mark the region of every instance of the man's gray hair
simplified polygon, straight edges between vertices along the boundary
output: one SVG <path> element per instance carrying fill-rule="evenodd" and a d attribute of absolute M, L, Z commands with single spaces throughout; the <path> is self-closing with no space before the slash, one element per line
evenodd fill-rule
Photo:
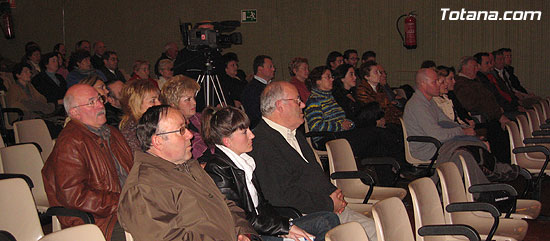
<path fill-rule="evenodd" d="M 69 111 L 71 108 L 73 104 L 74 98 L 74 96 L 70 94 L 66 94 L 64 98 L 63 97 L 63 102 L 64 108 L 67 114 L 68 115 L 69 115 Z"/>
<path fill-rule="evenodd" d="M 263 116 L 267 116 L 271 114 L 276 108 L 276 102 L 284 98 L 284 83 L 288 83 L 287 82 L 281 81 L 274 81 L 269 84 L 266 87 L 262 93 L 260 99 L 260 108 L 262 115 Z"/>
<path fill-rule="evenodd" d="M 458 73 L 461 73 L 464 66 L 468 64 L 468 62 L 472 60 L 475 61 L 477 60 L 472 56 L 465 56 L 461 58 L 460 61 L 458 69 Z"/>

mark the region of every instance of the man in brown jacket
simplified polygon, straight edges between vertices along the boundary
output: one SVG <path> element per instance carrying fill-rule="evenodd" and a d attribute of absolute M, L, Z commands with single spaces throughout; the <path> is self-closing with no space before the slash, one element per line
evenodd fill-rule
<path fill-rule="evenodd" d="M 105 124 L 106 120 L 105 114 L 104 101 L 94 88 L 87 85 L 78 84 L 70 87 L 64 98 L 64 107 L 71 120 L 61 132 L 51 153 L 42 170 L 42 174 L 48 199 L 51 206 L 62 206 L 91 213 L 94 217 L 95 223 L 103 232 L 107 240 L 124 240 L 124 233 L 117 221 L 117 210 L 119 196 L 133 161 L 132 153 L 122 134 L 115 128 Z M 76 218 L 59 218 L 63 228 L 82 224 L 82 221 Z"/>
<path fill-rule="evenodd" d="M 142 240 L 218 240 L 233 241 L 250 240 L 249 237 L 257 234 L 245 218 L 245 212 L 221 193 L 210 177 L 200 166 L 197 160 L 192 159 L 190 139 L 194 136 L 186 128 L 186 120 L 179 111 L 167 105 L 150 107 L 143 115 L 137 127 L 137 136 L 143 152 L 136 152 L 135 164 L 129 174 L 121 195 L 118 213 L 121 224 L 137 241 Z"/>

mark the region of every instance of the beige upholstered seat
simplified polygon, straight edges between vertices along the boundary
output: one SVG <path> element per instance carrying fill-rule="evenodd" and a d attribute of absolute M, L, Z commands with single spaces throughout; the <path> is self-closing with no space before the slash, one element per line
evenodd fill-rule
<path fill-rule="evenodd" d="M 364 229 L 359 223 L 355 222 L 347 222 L 349 223 L 342 224 L 332 229 L 325 234 L 325 240 L 328 241 L 369 241 Z"/>
<path fill-rule="evenodd" d="M 430 178 L 424 177 L 415 180 L 408 185 L 409 190 L 413 204 L 415 227 L 416 241 L 422 241 L 426 240 L 433 241 L 441 241 L 464 240 L 464 237 L 456 236 L 443 236 L 423 237 L 418 234 L 418 230 L 422 227 L 428 225 L 437 225 L 446 224 L 443 210 L 437 189 L 434 183 Z M 516 240 L 508 237 L 493 236 L 493 240 Z M 487 235 L 480 235 L 483 241 L 487 238 Z"/>
<path fill-rule="evenodd" d="M 452 203 L 467 202 L 467 200 L 462 177 L 455 163 L 451 162 L 447 162 L 439 165 L 436 169 L 440 179 L 442 193 L 443 205 L 446 206 Z M 491 228 L 493 222 L 493 218 L 482 217 L 478 216 L 471 212 L 458 212 L 452 213 L 445 211 L 445 219 L 447 224 L 464 224 L 469 225 L 476 229 L 481 234 L 488 234 Z M 526 234 L 528 227 L 527 222 L 523 220 L 500 218 L 498 229 L 496 231 L 495 235 L 509 237 L 518 240 L 523 240 Z"/>
<path fill-rule="evenodd" d="M 412 231 L 408 215 L 402 202 L 400 199 L 393 197 L 376 203 L 373 207 L 373 217 L 374 217 L 377 235 L 379 241 L 391 241 L 395 240 L 404 241 L 414 241 L 414 237 Z"/>
<path fill-rule="evenodd" d="M 325 157 L 326 158 L 328 154 L 327 151 L 319 150 L 315 149 L 313 145 L 312 138 L 310 137 L 306 137 L 306 140 L 313 151 L 316 159 L 319 164 L 322 167 L 320 168 L 324 168 L 321 159 L 321 157 Z M 304 117 L 304 123 L 305 133 L 309 133 L 310 131 L 309 127 L 308 126 L 307 121 Z"/>
<path fill-rule="evenodd" d="M 513 150 L 518 147 L 522 147 L 526 146 L 523 142 L 524 137 L 521 132 L 526 132 L 528 128 L 527 119 L 524 115 L 518 115 L 517 118 L 519 125 L 512 121 L 506 123 L 506 129 L 507 129 L 510 141 L 511 159 L 512 163 L 526 169 L 532 173 L 539 173 L 546 159 L 545 155 L 539 152 L 533 153 L 522 153 L 514 154 Z M 544 173 L 549 174 L 550 170 L 546 169 Z"/>
<path fill-rule="evenodd" d="M 47 235 L 40 239 L 40 241 L 72 241 L 76 240 L 81 241 L 105 241 L 105 237 L 103 235 L 101 231 L 96 225 L 92 224 L 85 224 L 83 225 L 75 226 L 52 233 Z"/>
<path fill-rule="evenodd" d="M 410 152 L 410 146 L 408 141 L 407 140 L 408 136 L 404 121 L 402 117 L 400 117 L 400 122 L 402 127 L 404 140 L 405 153 L 405 157 L 407 162 L 414 166 L 428 165 L 431 162 L 428 160 L 421 160 L 413 157 Z"/>
<path fill-rule="evenodd" d="M 17 178 L 12 178 L 10 179 L 0 180 L 0 208 L 0 230 L 5 230 L 11 233 L 17 240 L 34 241 L 38 240 L 44 236 L 42 229 L 36 210 L 32 194 L 27 183 L 23 179 Z"/>
<path fill-rule="evenodd" d="M 14 123 L 14 128 L 15 142 L 18 143 L 34 142 L 40 145 L 42 151 L 41 155 L 44 162 L 45 162 L 53 149 L 54 143 L 52 139 L 48 129 L 43 119 L 32 119 L 28 120 L 18 121 Z"/>
<path fill-rule="evenodd" d="M 326 142 L 326 144 L 329 160 L 329 170 L 330 174 L 337 172 L 354 171 L 358 171 L 357 165 L 350 145 L 346 139 L 337 139 Z M 365 196 L 369 190 L 369 186 L 365 185 L 360 179 L 331 179 L 332 183 L 339 188 L 340 188 L 345 196 L 346 201 L 350 203 L 356 203 L 360 204 L 363 203 Z M 395 197 L 402 199 L 406 196 L 407 192 L 405 189 L 401 188 L 375 186 L 368 203 L 374 203 L 380 200 L 383 200 L 390 197 Z"/>
<path fill-rule="evenodd" d="M 516 212 L 511 214 L 510 218 L 521 219 L 536 219 L 540 213 L 541 208 L 541 204 L 538 200 L 520 199 L 516 199 Z M 464 182 L 465 190 L 468 190 L 471 185 L 470 174 L 467 167 L 464 157 L 460 155 L 459 157 L 461 161 L 463 169 L 464 175 Z M 473 202 L 474 200 L 472 193 L 466 192 L 467 202 Z M 480 212 L 475 212 L 475 214 L 485 217 L 490 217 L 486 213 Z"/>

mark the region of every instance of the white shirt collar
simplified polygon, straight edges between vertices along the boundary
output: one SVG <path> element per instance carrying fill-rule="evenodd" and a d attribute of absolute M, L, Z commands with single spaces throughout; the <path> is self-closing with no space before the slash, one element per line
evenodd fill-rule
<path fill-rule="evenodd" d="M 260 82 L 267 85 L 270 81 L 264 79 L 256 75 L 254 75 L 254 78 L 258 80 Z"/>

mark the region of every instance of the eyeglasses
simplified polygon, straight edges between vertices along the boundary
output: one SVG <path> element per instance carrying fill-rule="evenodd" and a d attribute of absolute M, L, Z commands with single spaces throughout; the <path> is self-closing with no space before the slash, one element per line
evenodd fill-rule
<path fill-rule="evenodd" d="M 331 75 L 325 75 L 323 76 L 322 77 L 322 78 L 329 79 L 333 79 L 333 76 Z"/>
<path fill-rule="evenodd" d="M 72 108 L 76 108 L 86 106 L 94 106 L 98 103 L 104 104 L 105 102 L 105 97 L 102 95 L 98 95 L 98 96 L 89 100 L 88 103 L 71 107 Z"/>
<path fill-rule="evenodd" d="M 294 100 L 298 106 L 299 105 L 302 103 L 303 103 L 299 97 L 296 98 L 282 99 L 280 100 L 284 100 L 286 101 L 290 100 Z"/>
<path fill-rule="evenodd" d="M 183 125 L 180 129 L 172 131 L 164 132 L 155 134 L 158 135 L 156 136 L 168 134 L 175 133 L 179 132 L 181 136 L 182 134 L 182 137 L 185 133 L 187 128 L 184 126 Z"/>

